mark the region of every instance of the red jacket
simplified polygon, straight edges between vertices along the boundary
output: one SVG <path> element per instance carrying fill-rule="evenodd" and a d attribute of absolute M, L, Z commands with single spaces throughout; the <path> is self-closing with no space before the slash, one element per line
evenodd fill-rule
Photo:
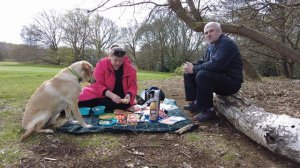
<path fill-rule="evenodd" d="M 79 101 L 83 101 L 90 100 L 96 98 L 102 98 L 106 97 L 103 94 L 104 90 L 109 89 L 107 90 L 113 91 L 115 83 L 115 73 L 111 63 L 107 56 L 106 58 L 101 59 L 96 65 L 94 72 L 94 75 L 96 82 L 88 86 L 84 87 L 79 97 Z M 137 75 L 136 70 L 131 63 L 130 59 L 126 56 L 124 57 L 123 68 L 123 75 L 122 79 L 124 94 L 130 93 L 131 95 L 130 104 L 133 105 L 134 103 L 135 97 L 137 93 Z"/>

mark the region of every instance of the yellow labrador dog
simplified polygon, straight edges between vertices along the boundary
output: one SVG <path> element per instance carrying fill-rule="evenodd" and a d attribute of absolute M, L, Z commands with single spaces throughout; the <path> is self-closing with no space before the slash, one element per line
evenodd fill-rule
<path fill-rule="evenodd" d="M 85 127 L 91 127 L 91 125 L 87 125 L 84 121 L 79 111 L 77 103 L 78 103 L 78 97 L 81 91 L 81 87 L 80 82 L 94 82 L 93 71 L 93 66 L 89 63 L 85 61 L 74 62 L 71 66 L 62 70 L 55 76 L 51 79 L 44 82 L 42 84 L 35 92 L 31 97 L 26 106 L 22 122 L 23 128 L 27 130 L 21 138 L 21 142 L 22 141 L 34 132 L 41 133 L 53 133 L 53 130 L 49 129 L 45 129 L 45 127 L 55 124 L 56 119 L 59 113 L 64 109 L 69 122 L 78 123 Z M 72 113 L 77 121 L 73 121 L 71 113 Z"/>

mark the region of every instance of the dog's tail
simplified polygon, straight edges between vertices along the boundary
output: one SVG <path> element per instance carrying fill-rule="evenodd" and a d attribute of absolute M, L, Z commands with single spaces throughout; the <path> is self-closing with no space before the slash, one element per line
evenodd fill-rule
<path fill-rule="evenodd" d="M 27 129 L 25 133 L 23 134 L 21 138 L 21 143 L 23 141 L 27 138 L 33 133 L 35 129 L 33 127 L 28 129 Z"/>

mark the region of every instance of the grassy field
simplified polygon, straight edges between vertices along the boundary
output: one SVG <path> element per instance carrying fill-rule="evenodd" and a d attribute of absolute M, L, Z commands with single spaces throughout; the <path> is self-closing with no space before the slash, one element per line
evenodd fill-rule
<path fill-rule="evenodd" d="M 23 131 L 21 125 L 23 110 L 27 101 L 38 86 L 44 81 L 52 77 L 63 68 L 58 68 L 41 65 L 31 65 L 15 63 L 0 62 L 0 118 L 0 164 L 5 166 L 14 165 L 19 161 L 20 157 L 26 155 L 26 147 L 22 146 L 18 142 Z M 93 135 L 89 135 L 82 137 L 77 137 L 63 134 L 59 135 L 61 139 L 66 139 L 71 142 L 78 144 L 80 146 L 85 146 L 98 145 L 100 144 L 95 142 L 101 142 L 101 139 L 109 143 L 101 145 L 112 146 L 117 146 L 120 138 L 107 133 L 100 136 Z M 142 71 L 138 73 L 138 81 L 153 80 L 165 79 L 173 77 L 173 74 L 167 73 L 161 73 Z M 25 146 L 38 141 L 41 136 L 36 134 L 29 138 L 28 142 Z M 140 86 L 141 88 L 146 86 Z"/>

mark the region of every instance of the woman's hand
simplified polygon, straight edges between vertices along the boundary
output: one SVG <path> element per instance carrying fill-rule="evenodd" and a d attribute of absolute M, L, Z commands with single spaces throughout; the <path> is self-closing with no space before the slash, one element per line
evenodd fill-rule
<path fill-rule="evenodd" d="M 125 99 L 121 99 L 121 103 L 126 104 L 128 104 L 130 101 L 130 94 L 125 94 L 127 95 L 123 98 Z"/>
<path fill-rule="evenodd" d="M 120 97 L 109 90 L 108 89 L 105 93 L 105 96 L 109 98 L 114 102 L 118 104 L 121 103 L 121 98 Z"/>
<path fill-rule="evenodd" d="M 130 97 L 131 97 L 129 93 L 128 92 L 124 98 L 125 99 L 129 100 L 130 102 Z"/>
<path fill-rule="evenodd" d="M 118 95 L 114 94 L 113 94 L 112 98 L 111 98 L 113 102 L 117 103 L 117 104 L 121 103 L 121 99 Z"/>

